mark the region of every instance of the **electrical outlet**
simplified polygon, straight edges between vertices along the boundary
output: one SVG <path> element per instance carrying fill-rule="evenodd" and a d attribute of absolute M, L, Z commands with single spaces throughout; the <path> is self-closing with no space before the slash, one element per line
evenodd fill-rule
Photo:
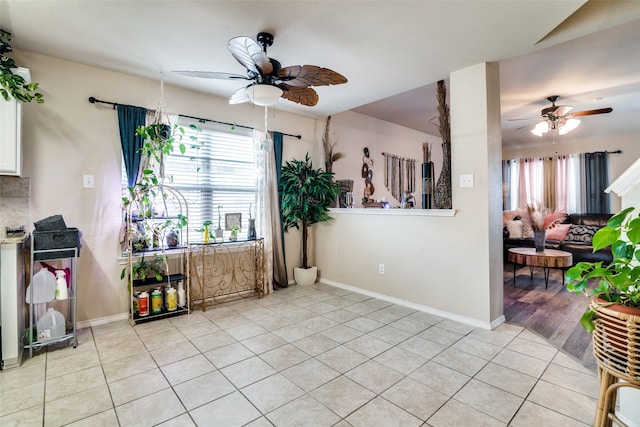
<path fill-rule="evenodd" d="M 385 266 L 382 262 L 380 265 L 379 263 L 379 273 L 380 275 L 384 275 L 385 273 Z"/>
<path fill-rule="evenodd" d="M 94 188 L 95 184 L 93 175 L 83 175 L 83 188 Z"/>

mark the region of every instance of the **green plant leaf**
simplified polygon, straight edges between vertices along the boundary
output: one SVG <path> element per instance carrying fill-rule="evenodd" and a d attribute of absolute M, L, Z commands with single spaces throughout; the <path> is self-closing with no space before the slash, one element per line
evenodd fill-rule
<path fill-rule="evenodd" d="M 594 252 L 601 249 L 611 245 L 620 237 L 620 230 L 608 226 L 606 226 L 599 229 L 594 235 L 592 239 L 593 250 Z"/>
<path fill-rule="evenodd" d="M 627 232 L 627 237 L 632 245 L 637 246 L 640 242 L 640 218 L 634 218 L 629 224 L 629 228 Z"/>
<path fill-rule="evenodd" d="M 628 214 L 636 208 L 630 207 L 614 215 L 608 220 L 607 225 L 607 226 L 615 228 L 620 227 L 621 225 L 625 220 Z"/>
<path fill-rule="evenodd" d="M 580 319 L 580 322 L 583 327 L 588 333 L 592 333 L 595 329 L 593 321 L 595 318 L 595 313 L 592 309 L 587 309 Z"/>

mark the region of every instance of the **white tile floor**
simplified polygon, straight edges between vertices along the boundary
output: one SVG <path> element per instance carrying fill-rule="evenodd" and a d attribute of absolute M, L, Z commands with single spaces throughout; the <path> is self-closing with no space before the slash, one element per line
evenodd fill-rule
<path fill-rule="evenodd" d="M 0 426 L 46 425 L 123 426 L 297 426 L 583 426 L 592 424 L 597 396 L 597 376 L 529 331 L 505 323 L 494 331 L 482 330 L 323 284 L 304 287 L 295 285 L 260 299 L 246 300 L 186 315 L 131 327 L 125 320 L 81 331 L 79 347 L 50 350 L 24 362 L 22 367 L 0 373 Z"/>

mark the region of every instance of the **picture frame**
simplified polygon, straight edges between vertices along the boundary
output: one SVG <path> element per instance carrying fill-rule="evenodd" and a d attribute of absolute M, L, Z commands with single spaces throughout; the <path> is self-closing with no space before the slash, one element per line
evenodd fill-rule
<path fill-rule="evenodd" d="M 237 227 L 242 228 L 241 225 L 242 221 L 241 220 L 242 213 L 228 213 L 226 214 L 225 215 L 225 229 L 226 231 L 230 231 L 234 226 Z"/>

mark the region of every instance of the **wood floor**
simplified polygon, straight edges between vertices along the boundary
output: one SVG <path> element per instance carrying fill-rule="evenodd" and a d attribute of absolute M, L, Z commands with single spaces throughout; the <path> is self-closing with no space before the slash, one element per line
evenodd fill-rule
<path fill-rule="evenodd" d="M 513 265 L 505 262 L 504 271 L 504 314 L 508 322 L 526 327 L 545 338 L 558 348 L 577 359 L 585 366 L 595 371 L 596 363 L 592 352 L 591 335 L 584 330 L 578 321 L 589 303 L 589 299 L 585 296 L 568 292 L 562 285 L 562 273 L 560 269 L 550 269 L 548 289 L 545 289 L 543 268 L 535 268 L 531 280 L 529 267 L 521 266 L 516 269 L 516 283 L 514 288 L 514 280 Z"/>

